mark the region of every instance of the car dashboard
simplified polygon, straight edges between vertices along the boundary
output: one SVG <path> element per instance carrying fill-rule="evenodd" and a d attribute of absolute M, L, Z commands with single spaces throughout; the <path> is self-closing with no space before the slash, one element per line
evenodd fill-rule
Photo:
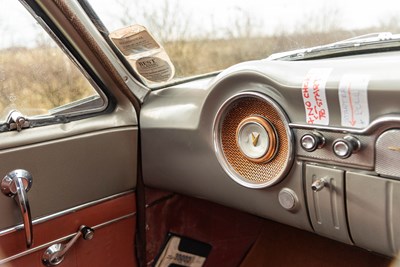
<path fill-rule="evenodd" d="M 292 226 L 348 244 L 389 256 L 396 255 L 400 248 L 400 169 L 397 165 L 400 158 L 400 52 L 387 52 L 298 61 L 261 60 L 242 63 L 234 66 L 213 77 L 204 78 L 154 91 L 147 98 L 140 113 L 142 155 L 144 184 L 148 186 L 208 200 L 231 207 L 268 219 Z"/>

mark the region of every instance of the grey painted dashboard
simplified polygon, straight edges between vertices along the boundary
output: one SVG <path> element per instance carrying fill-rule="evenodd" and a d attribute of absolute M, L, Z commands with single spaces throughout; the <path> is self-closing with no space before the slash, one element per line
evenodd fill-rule
<path fill-rule="evenodd" d="M 206 199 L 325 236 L 387 255 L 394 255 L 400 248 L 400 181 L 400 169 L 396 164 L 400 157 L 400 52 L 385 52 L 334 58 L 304 61 L 276 61 L 262 60 L 243 63 L 232 67 L 212 78 L 207 78 L 152 92 L 146 100 L 141 113 L 141 121 L 144 181 L 146 185 Z M 252 183 L 239 183 L 231 176 L 230 161 L 224 161 L 228 153 L 220 143 L 226 136 L 218 134 L 233 110 L 240 116 L 241 110 L 234 107 L 222 108 L 239 95 L 264 97 L 284 112 L 290 137 L 289 141 L 288 172 L 263 188 L 251 188 Z M 316 94 L 326 96 L 313 108 L 324 108 L 325 116 L 329 110 L 329 122 L 309 124 L 307 97 L 307 90 L 318 101 Z M 324 144 L 311 151 L 304 149 L 303 138 L 306 134 L 323 136 Z M 340 155 L 343 143 L 347 144 L 347 135 L 357 141 L 360 147 L 350 146 L 350 155 Z M 307 85 L 310 79 L 318 80 L 320 88 L 309 89 Z M 315 183 L 322 181 L 323 186 L 315 191 Z"/>

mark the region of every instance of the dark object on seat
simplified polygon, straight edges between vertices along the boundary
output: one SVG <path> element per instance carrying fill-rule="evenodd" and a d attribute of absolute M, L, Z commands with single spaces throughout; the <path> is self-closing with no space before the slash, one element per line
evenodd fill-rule
<path fill-rule="evenodd" d="M 157 257 L 154 265 L 152 266 L 159 267 L 173 267 L 180 266 L 195 267 L 199 267 L 203 266 L 212 248 L 210 244 L 196 240 L 190 238 L 177 235 L 172 233 L 168 233 L 165 244 Z"/>

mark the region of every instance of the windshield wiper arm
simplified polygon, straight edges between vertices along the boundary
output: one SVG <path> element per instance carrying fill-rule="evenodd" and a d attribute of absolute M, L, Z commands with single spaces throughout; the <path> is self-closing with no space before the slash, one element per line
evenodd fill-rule
<path fill-rule="evenodd" d="M 390 32 L 379 32 L 375 33 L 371 33 L 358 36 L 347 39 L 333 43 L 333 44 L 350 43 L 357 43 L 361 42 L 362 43 L 368 42 L 385 41 L 390 40 L 396 35 L 394 35 Z"/>
<path fill-rule="evenodd" d="M 374 49 L 386 49 L 400 46 L 400 34 L 393 34 L 389 32 L 380 32 L 378 33 L 374 33 L 363 35 L 340 41 L 326 45 L 318 46 L 309 48 L 286 52 L 281 53 L 273 54 L 266 59 L 269 60 L 298 60 L 315 58 L 320 57 L 332 56 L 337 54 L 346 53 L 357 52 Z"/>

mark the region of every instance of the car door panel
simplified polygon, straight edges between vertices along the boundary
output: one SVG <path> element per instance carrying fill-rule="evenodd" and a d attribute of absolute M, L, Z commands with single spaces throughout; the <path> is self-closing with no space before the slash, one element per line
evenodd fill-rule
<path fill-rule="evenodd" d="M 131 126 L 114 130 L 106 130 L 53 141 L 44 142 L 40 144 L 30 145 L 12 149 L 2 150 L 0 156 L 1 167 L 0 172 L 4 175 L 15 169 L 24 169 L 30 172 L 34 178 L 32 188 L 27 194 L 30 202 L 33 218 L 49 215 L 84 203 L 129 190 L 135 187 L 136 166 L 131 163 L 136 161 L 136 155 L 131 152 L 136 150 L 137 130 Z M 3 215 L 0 221 L 1 229 L 14 225 L 20 221 L 20 216 L 15 216 L 17 206 L 11 198 L 2 195 L 0 205 Z"/>
<path fill-rule="evenodd" d="M 65 10 L 56 5 L 62 3 L 51 1 L 22 1 L 35 18 L 50 32 L 63 49 L 80 69 L 96 90 L 103 90 L 99 95 L 106 98 L 103 107 L 97 111 L 89 110 L 80 110 L 79 114 L 66 114 L 60 113 L 55 116 L 46 116 L 26 118 L 32 122 L 31 127 L 19 131 L 4 131 L 0 133 L 0 179 L 13 170 L 24 169 L 30 172 L 33 177 L 32 189 L 27 193 L 32 214 L 33 224 L 33 246 L 27 249 L 20 211 L 14 199 L 0 194 L 0 265 L 9 266 L 42 266 L 42 255 L 49 246 L 56 243 L 66 243 L 77 233 L 81 225 L 86 225 L 95 229 L 94 239 L 86 242 L 80 237 L 67 253 L 61 266 L 136 266 L 135 249 L 136 209 L 136 188 L 138 160 L 138 122 L 136 112 L 138 104 L 129 90 L 120 74 L 123 70 L 113 68 L 119 64 L 109 59 L 116 56 L 110 51 L 100 51 L 100 45 L 106 45 L 93 39 L 94 32 L 88 32 L 85 27 L 80 27 L 70 22 L 79 23 L 75 13 L 71 13 L 75 19 L 68 16 Z"/>
<path fill-rule="evenodd" d="M 56 240 L 59 242 L 65 243 L 76 233 L 79 226 L 84 224 L 93 227 L 95 232 L 93 239 L 86 241 L 82 239 L 78 240 L 65 255 L 65 259 L 62 263 L 63 266 L 115 266 L 136 266 L 136 261 L 134 252 L 134 244 L 136 219 L 135 214 L 135 193 L 125 193 L 118 196 L 99 202 L 94 202 L 88 207 L 83 208 L 76 211 L 70 210 L 69 213 L 62 215 L 54 219 L 47 220 L 34 226 L 35 236 L 35 243 L 32 249 L 26 250 L 24 244 L 24 234 L 20 231 L 12 232 L 0 237 L 1 244 L 4 244 L 0 264 L 5 264 L 5 266 L 43 266 L 41 262 L 42 257 L 46 249 Z"/>
<path fill-rule="evenodd" d="M 0 244 L 2 256 L 0 262 L 6 262 L 17 255 L 16 259 L 10 262 L 11 266 L 26 266 L 27 262 L 41 266 L 41 258 L 45 249 L 54 241 L 77 232 L 79 226 L 84 224 L 91 227 L 106 224 L 98 233 L 87 249 L 81 245 L 82 249 L 75 248 L 67 254 L 68 262 L 73 258 L 76 265 L 65 263 L 65 266 L 85 266 L 88 261 L 85 255 L 90 254 L 92 263 L 98 261 L 100 266 L 109 266 L 109 260 L 119 256 L 111 251 L 124 251 L 124 256 L 115 261 L 134 263 L 134 243 L 135 219 L 134 214 L 136 210 L 135 197 L 133 191 L 136 186 L 137 135 L 138 131 L 136 126 L 128 126 L 101 130 L 64 138 L 13 148 L 4 149 L 0 151 L 1 172 L 5 174 L 14 169 L 26 169 L 33 175 L 33 184 L 31 189 L 27 194 L 32 211 L 34 243 L 31 253 L 27 254 L 24 232 L 20 211 L 14 200 L 4 195 L 0 196 L 0 207 L 2 214 L 0 221 Z M 42 247 L 39 252 L 35 252 L 38 247 Z M 115 219 L 116 223 L 108 224 Z M 39 129 L 45 131 L 46 127 Z"/>

